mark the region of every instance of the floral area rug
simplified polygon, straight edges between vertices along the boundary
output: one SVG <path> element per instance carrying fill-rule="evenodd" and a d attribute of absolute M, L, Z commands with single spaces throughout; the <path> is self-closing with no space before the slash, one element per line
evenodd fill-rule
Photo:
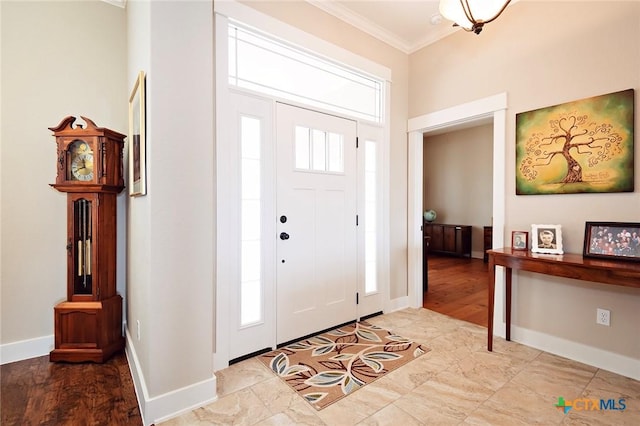
<path fill-rule="evenodd" d="M 381 377 L 425 353 L 430 350 L 420 344 L 379 327 L 363 321 L 343 326 L 325 333 L 293 343 L 260 356 L 258 358 L 316 409 L 320 410 L 371 382 Z"/>

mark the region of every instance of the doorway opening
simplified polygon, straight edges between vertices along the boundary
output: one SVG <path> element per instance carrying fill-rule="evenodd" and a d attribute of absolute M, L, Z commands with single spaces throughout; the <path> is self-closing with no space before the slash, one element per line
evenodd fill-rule
<path fill-rule="evenodd" d="M 449 130 L 475 126 L 481 123 L 491 122 L 493 126 L 493 138 L 492 161 L 494 166 L 492 176 L 492 218 L 493 224 L 492 242 L 494 247 L 503 244 L 504 238 L 505 208 L 505 181 L 506 119 L 507 97 L 506 93 L 500 94 L 410 119 L 408 123 L 409 137 L 408 187 L 409 233 L 408 237 L 409 251 L 409 297 L 412 307 L 421 307 L 423 300 L 423 194 L 423 136 L 432 132 L 445 132 Z M 494 313 L 495 335 L 504 336 L 505 326 L 503 319 L 504 305 L 496 302 Z M 504 297 L 504 289 L 500 286 L 496 286 L 495 300 L 501 301 Z M 504 277 L 502 271 L 496 271 L 496 282 L 502 282 Z"/>
<path fill-rule="evenodd" d="M 486 123 L 467 128 L 433 132 L 424 134 L 423 169 L 423 211 L 435 211 L 435 220 L 431 215 L 425 220 L 423 230 L 425 241 L 423 278 L 425 282 L 425 291 L 423 297 L 423 307 L 459 319 L 483 326 L 487 326 L 487 265 L 484 261 L 487 234 L 491 232 L 493 187 L 493 132 L 492 119 Z"/>

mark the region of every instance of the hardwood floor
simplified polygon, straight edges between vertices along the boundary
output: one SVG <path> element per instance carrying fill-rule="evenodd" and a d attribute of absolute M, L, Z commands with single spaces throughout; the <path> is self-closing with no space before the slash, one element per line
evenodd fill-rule
<path fill-rule="evenodd" d="M 0 366 L 1 425 L 141 425 L 142 421 L 138 407 L 132 380 L 125 355 L 121 352 L 103 364 L 83 364 L 51 363 L 48 356 L 29 359 Z M 424 294 L 423 305 L 427 309 L 487 327 L 487 265 L 480 259 L 468 259 L 431 255 L 429 259 L 429 291 Z"/>
<path fill-rule="evenodd" d="M 423 307 L 452 317 L 486 327 L 488 319 L 487 314 L 487 296 L 488 265 L 481 259 L 475 259 L 430 255 L 428 262 L 428 291 L 423 294 Z"/>
<path fill-rule="evenodd" d="M 139 410 L 132 380 L 125 354 L 119 353 L 103 364 L 87 364 L 51 363 L 48 356 L 33 358 L 0 366 L 1 425 L 123 425 L 142 425 L 142 420 Z"/>

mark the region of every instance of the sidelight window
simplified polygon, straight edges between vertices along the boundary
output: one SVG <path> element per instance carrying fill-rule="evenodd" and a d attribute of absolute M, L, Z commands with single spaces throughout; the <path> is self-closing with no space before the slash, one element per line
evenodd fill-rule
<path fill-rule="evenodd" d="M 240 325 L 245 326 L 262 320 L 262 302 L 263 288 L 261 276 L 261 139 L 261 123 L 259 119 L 242 115 L 240 121 L 241 141 L 241 252 Z"/>
<path fill-rule="evenodd" d="M 377 192 L 378 188 L 377 181 L 377 144 L 373 141 L 367 140 L 364 145 L 365 149 L 365 195 L 364 193 L 365 206 L 365 292 L 370 293 L 378 291 L 377 274 L 377 228 L 376 224 L 377 212 Z"/>

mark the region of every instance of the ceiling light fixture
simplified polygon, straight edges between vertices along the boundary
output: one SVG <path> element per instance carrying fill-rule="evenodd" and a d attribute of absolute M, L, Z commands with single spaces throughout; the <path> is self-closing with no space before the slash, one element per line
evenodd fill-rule
<path fill-rule="evenodd" d="M 454 26 L 460 26 L 466 31 L 473 32 L 477 35 L 482 31 L 484 24 L 491 22 L 498 18 L 512 0 L 440 0 L 439 9 L 442 16 L 454 22 Z"/>

